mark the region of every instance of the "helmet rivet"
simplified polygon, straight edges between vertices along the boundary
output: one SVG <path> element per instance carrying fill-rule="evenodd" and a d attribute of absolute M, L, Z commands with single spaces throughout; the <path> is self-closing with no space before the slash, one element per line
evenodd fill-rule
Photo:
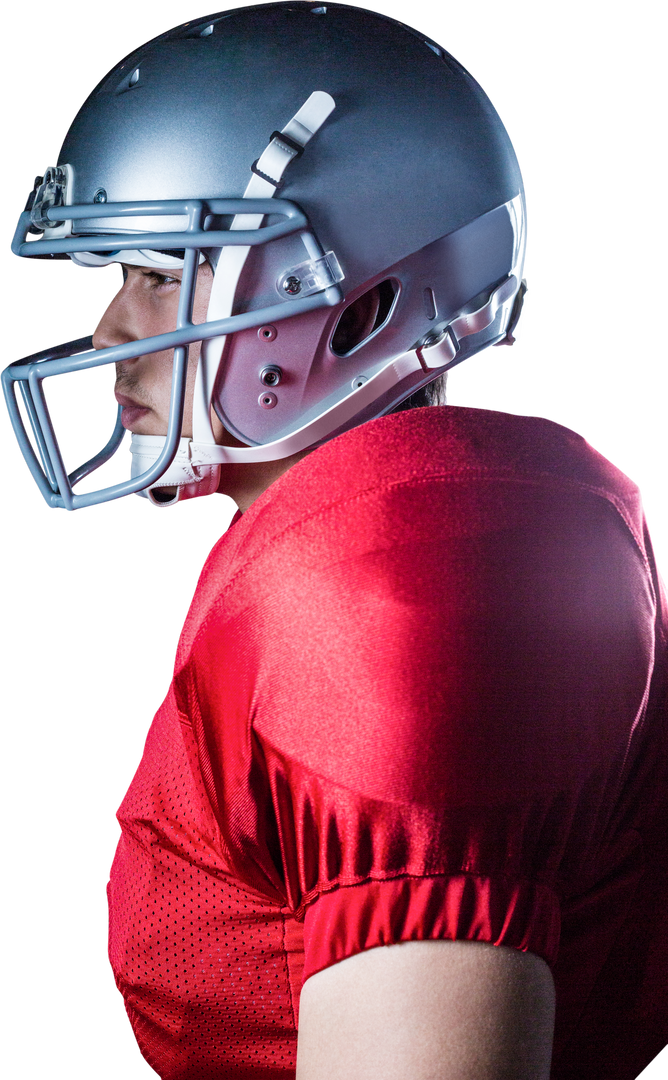
<path fill-rule="evenodd" d="M 93 197 L 93 202 L 97 204 L 106 203 L 107 201 L 107 191 L 103 188 L 98 188 L 95 193 Z"/>
<path fill-rule="evenodd" d="M 368 382 L 368 378 L 360 375 L 353 379 L 351 385 L 353 390 L 359 389 L 362 386 L 367 382 Z"/>
<path fill-rule="evenodd" d="M 282 370 L 277 366 L 271 365 L 262 369 L 259 376 L 262 384 L 266 386 L 276 386 L 280 383 L 282 376 Z"/>
<path fill-rule="evenodd" d="M 283 283 L 283 290 L 290 295 L 296 295 L 301 292 L 302 286 L 301 281 L 293 275 L 289 275 Z"/>
<path fill-rule="evenodd" d="M 277 335 L 277 329 L 272 325 L 269 324 L 261 326 L 258 330 L 258 338 L 263 341 L 274 341 Z"/>
<path fill-rule="evenodd" d="M 263 408 L 270 409 L 276 406 L 278 400 L 275 394 L 267 391 L 261 393 L 258 399 L 258 404 Z"/>

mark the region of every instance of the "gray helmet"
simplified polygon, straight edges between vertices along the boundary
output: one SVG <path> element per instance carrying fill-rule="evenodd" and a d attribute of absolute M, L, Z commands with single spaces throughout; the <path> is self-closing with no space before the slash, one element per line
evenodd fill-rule
<path fill-rule="evenodd" d="M 28 465 L 50 504 L 71 508 L 173 484 L 185 498 L 215 490 L 219 468 L 229 461 L 274 460 L 321 443 L 348 428 L 390 410 L 458 362 L 488 345 L 510 339 L 519 306 L 524 245 L 524 206 L 520 171 L 507 133 L 485 94 L 468 73 L 436 43 L 393 19 L 354 7 L 290 2 L 242 8 L 187 23 L 140 47 L 109 73 L 89 96 L 68 132 L 58 162 L 37 183 L 17 229 L 13 249 L 22 256 L 72 259 L 87 266 L 119 261 L 184 267 L 179 323 L 174 333 L 93 352 L 87 337 L 16 363 L 2 375 L 10 411 Z M 119 421 L 105 449 L 67 477 L 40 387 L 43 377 L 138 356 L 173 347 L 176 390 L 167 437 L 132 436 L 133 478 L 100 491 L 77 496 L 73 486 L 114 452 L 124 433 Z M 204 254 L 216 269 L 207 323 L 191 326 L 190 283 Z M 188 344 L 202 340 L 195 400 L 193 440 L 180 438 Z M 216 447 L 211 430 L 210 407 L 245 447 Z M 33 430 L 34 447 L 24 433 L 15 399 L 15 382 L 20 381 Z"/>

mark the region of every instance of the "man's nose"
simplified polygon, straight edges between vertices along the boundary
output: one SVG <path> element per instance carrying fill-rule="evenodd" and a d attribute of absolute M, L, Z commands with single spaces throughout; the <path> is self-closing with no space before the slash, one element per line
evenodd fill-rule
<path fill-rule="evenodd" d="M 92 338 L 93 348 L 97 350 L 120 344 L 137 339 L 137 335 L 132 332 L 126 304 L 123 297 L 123 289 L 111 303 L 106 310 L 95 331 Z"/>

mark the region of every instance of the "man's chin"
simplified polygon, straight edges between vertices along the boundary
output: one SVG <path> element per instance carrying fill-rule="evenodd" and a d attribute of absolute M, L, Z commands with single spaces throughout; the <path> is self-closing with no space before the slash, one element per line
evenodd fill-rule
<path fill-rule="evenodd" d="M 145 435 L 158 433 L 147 429 L 154 426 L 147 422 L 151 409 L 136 406 L 123 406 L 121 414 L 121 423 L 125 429 L 135 434 L 141 434 Z"/>

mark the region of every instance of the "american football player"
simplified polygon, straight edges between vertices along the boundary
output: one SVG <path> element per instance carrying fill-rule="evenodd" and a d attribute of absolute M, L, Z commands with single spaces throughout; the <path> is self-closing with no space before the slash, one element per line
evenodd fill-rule
<path fill-rule="evenodd" d="M 228 1077 L 343 1078 L 633 1080 L 667 1040 L 665 607 L 635 487 L 576 435 L 548 421 L 445 406 L 447 370 L 487 346 L 511 344 L 522 304 L 525 215 L 521 174 L 506 131 L 478 83 L 436 42 L 389 18 L 343 5 L 287 2 L 217 13 L 176 28 L 126 56 L 94 89 L 68 131 L 58 162 L 38 177 L 17 227 L 13 250 L 23 257 L 122 267 L 123 285 L 94 333 L 10 365 L 2 378 L 10 415 L 28 467 L 49 506 L 74 510 L 137 493 L 160 509 L 219 492 L 233 496 L 240 512 L 205 564 L 179 646 L 172 686 L 150 729 L 145 754 L 118 815 L 123 830 L 109 886 L 111 962 L 143 1055 L 164 1080 Z M 44 395 L 44 380 L 115 363 L 118 421 L 97 455 L 69 471 Z M 133 475 L 107 486 L 76 490 L 115 454 L 130 431 Z"/>

